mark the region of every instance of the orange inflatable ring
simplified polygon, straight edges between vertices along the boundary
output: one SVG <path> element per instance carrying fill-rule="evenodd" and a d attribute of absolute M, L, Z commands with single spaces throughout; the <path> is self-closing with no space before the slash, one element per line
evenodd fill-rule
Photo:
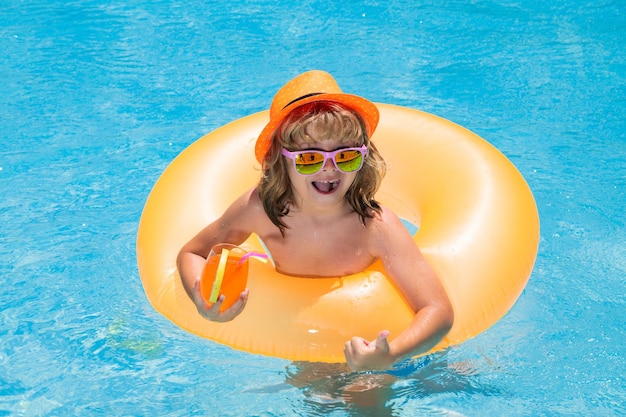
<path fill-rule="evenodd" d="M 337 278 L 299 278 L 281 275 L 269 264 L 251 261 L 248 282 L 250 294 L 247 306 L 240 316 L 228 323 L 213 323 L 202 318 L 184 291 L 175 264 L 178 251 L 196 233 L 223 213 L 233 200 L 258 182 L 260 168 L 254 157 L 254 141 L 269 118 L 268 112 L 262 112 L 238 120 L 209 133 L 184 150 L 161 175 L 148 198 L 140 221 L 137 240 L 138 266 L 147 297 L 156 309 L 184 329 L 236 349 L 294 360 L 344 362 L 343 345 L 353 335 L 373 339 L 381 329 L 390 329 L 392 338 L 408 326 L 414 314 L 384 274 L 379 262 L 361 273 Z M 523 177 L 499 151 L 475 134 L 447 120 L 417 110 L 377 103 L 382 118 L 373 138 L 388 163 L 388 173 L 376 198 L 403 218 L 419 227 L 414 239 L 445 285 L 455 311 L 455 322 L 449 334 L 432 351 L 439 350 L 473 337 L 491 326 L 511 309 L 527 283 L 538 250 L 539 222 L 535 201 Z M 265 251 L 254 234 L 243 245 L 246 250 Z"/>

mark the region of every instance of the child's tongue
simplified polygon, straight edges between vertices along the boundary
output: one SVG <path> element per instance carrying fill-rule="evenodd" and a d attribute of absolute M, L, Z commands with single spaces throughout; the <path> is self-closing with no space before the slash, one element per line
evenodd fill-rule
<path fill-rule="evenodd" d="M 320 181 L 315 181 L 317 182 L 313 182 L 314 187 L 319 191 L 323 193 L 328 193 L 332 191 L 336 188 L 337 183 L 334 181 L 331 182 L 327 181 L 322 182 Z"/>

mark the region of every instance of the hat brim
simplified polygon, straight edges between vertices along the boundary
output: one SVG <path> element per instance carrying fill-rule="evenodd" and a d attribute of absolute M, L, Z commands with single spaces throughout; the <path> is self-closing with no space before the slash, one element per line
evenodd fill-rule
<path fill-rule="evenodd" d="M 363 120 L 369 137 L 371 137 L 377 126 L 379 119 L 379 113 L 378 109 L 374 103 L 362 97 L 354 95 L 341 93 L 329 94 L 322 93 L 299 100 L 287 106 L 278 112 L 278 114 L 270 118 L 269 122 L 262 130 L 257 140 L 255 147 L 255 156 L 258 162 L 262 163 L 265 156 L 270 146 L 273 135 L 285 118 L 295 109 L 309 103 L 323 101 L 337 102 L 353 110 L 359 114 Z"/>

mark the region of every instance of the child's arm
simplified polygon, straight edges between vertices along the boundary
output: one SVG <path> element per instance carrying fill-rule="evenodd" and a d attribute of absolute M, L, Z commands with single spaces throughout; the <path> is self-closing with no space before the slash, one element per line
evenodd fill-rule
<path fill-rule="evenodd" d="M 212 321 L 228 321 L 233 319 L 244 309 L 248 294 L 247 290 L 242 293 L 238 301 L 232 307 L 219 314 L 219 310 L 224 297 L 220 297 L 216 303 L 209 307 L 200 294 L 199 285 L 208 254 L 213 246 L 220 243 L 230 243 L 236 245 L 243 243 L 254 230 L 254 216 L 250 213 L 255 211 L 254 196 L 254 190 L 250 190 L 240 197 L 226 210 L 222 216 L 207 226 L 182 247 L 177 258 L 177 267 L 185 290 L 196 306 L 202 316 Z"/>
<path fill-rule="evenodd" d="M 372 224 L 373 230 L 370 240 L 373 254 L 383 260 L 386 273 L 396 284 L 416 314 L 410 326 L 390 342 L 387 341 L 388 331 L 382 329 L 375 341 L 369 341 L 356 336 L 347 342 L 344 351 L 348 365 L 353 371 L 379 369 L 386 369 L 403 358 L 427 352 L 441 340 L 450 329 L 453 323 L 454 313 L 444 288 L 437 276 L 415 244 L 411 236 L 396 215 L 386 208 L 379 219 L 375 219 Z M 383 310 L 380 314 L 386 314 Z"/>

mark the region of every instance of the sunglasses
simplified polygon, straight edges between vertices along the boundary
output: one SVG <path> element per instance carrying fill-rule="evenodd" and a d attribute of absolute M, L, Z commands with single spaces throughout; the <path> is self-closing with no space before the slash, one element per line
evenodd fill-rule
<path fill-rule="evenodd" d="M 326 163 L 327 159 L 331 159 L 338 170 L 346 173 L 355 172 L 361 169 L 365 155 L 367 155 L 367 147 L 364 145 L 360 147 L 344 148 L 329 152 L 314 150 L 303 150 L 292 152 L 282 149 L 282 155 L 286 156 L 294 161 L 294 166 L 297 172 L 303 175 L 311 175 L 319 172 Z"/>

